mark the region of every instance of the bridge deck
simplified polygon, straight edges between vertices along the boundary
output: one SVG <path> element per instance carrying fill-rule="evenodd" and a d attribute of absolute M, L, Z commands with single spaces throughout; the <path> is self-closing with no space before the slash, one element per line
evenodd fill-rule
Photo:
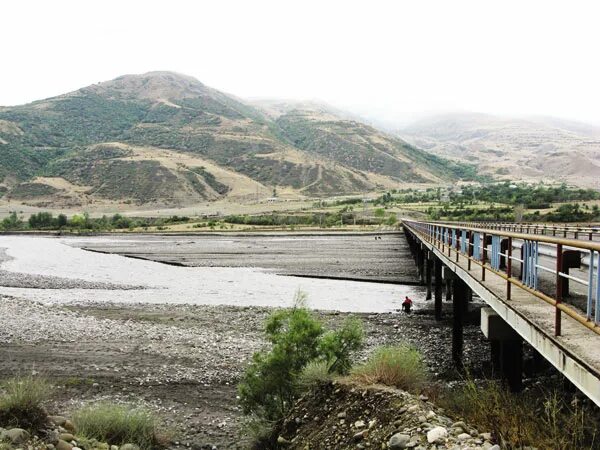
<path fill-rule="evenodd" d="M 507 300 L 506 289 L 507 281 L 490 270 L 485 271 L 485 281 L 481 281 L 482 267 L 472 262 L 471 270 L 468 270 L 468 258 L 460 253 L 457 262 L 455 250 L 448 258 L 447 246 L 444 253 L 431 243 L 419 237 L 424 245 L 438 256 L 449 268 L 459 276 L 487 303 L 528 342 L 595 402 L 600 406 L 600 335 L 588 329 L 565 314 L 562 314 L 562 335 L 558 337 L 554 336 L 555 308 L 541 299 L 516 286 L 512 286 L 511 300 Z"/>

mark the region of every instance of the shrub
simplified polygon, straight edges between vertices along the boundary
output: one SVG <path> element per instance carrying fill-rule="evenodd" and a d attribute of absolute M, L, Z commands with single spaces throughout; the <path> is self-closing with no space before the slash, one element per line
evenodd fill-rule
<path fill-rule="evenodd" d="M 362 345 L 362 327 L 358 321 L 347 321 L 340 331 L 324 333 L 323 325 L 304 306 L 305 294 L 297 293 L 294 308 L 273 312 L 267 321 L 265 328 L 266 338 L 272 345 L 271 351 L 256 352 L 238 387 L 240 400 L 244 413 L 256 415 L 268 420 L 278 420 L 290 408 L 299 392 L 299 381 L 300 375 L 307 365 L 314 361 L 322 361 L 326 363 L 329 373 L 343 373 L 349 368 L 351 353 Z"/>
<path fill-rule="evenodd" d="M 153 414 L 146 409 L 108 403 L 101 403 L 87 406 L 75 412 L 73 416 L 73 420 L 80 435 L 90 439 L 95 439 L 113 445 L 121 445 L 127 443 L 134 443 L 142 449 L 151 449 L 159 446 L 159 441 L 157 425 L 157 421 Z"/>
<path fill-rule="evenodd" d="M 352 354 L 361 348 L 364 340 L 364 333 L 361 321 L 355 318 L 349 317 L 345 321 L 341 329 L 337 331 L 328 331 L 322 338 L 320 342 L 320 352 L 325 360 L 329 368 L 328 373 L 338 373 L 344 375 L 348 373 L 351 367 L 351 358 Z"/>
<path fill-rule="evenodd" d="M 399 388 L 408 391 L 418 391 L 423 385 L 427 378 L 425 366 L 421 354 L 415 349 L 406 345 L 399 346 L 390 346 L 378 348 L 366 363 L 354 369 L 351 374 L 353 379 L 366 384 L 382 384 Z"/>
<path fill-rule="evenodd" d="M 31 430 L 37 430 L 47 422 L 47 415 L 43 405 L 49 398 L 51 393 L 51 389 L 48 383 L 44 379 L 30 376 L 9 379 L 1 384 L 3 393 L 0 397 L 0 425 L 7 426 L 19 427 Z"/>
<path fill-rule="evenodd" d="M 569 405 L 556 393 L 546 393 L 534 392 L 513 394 L 496 381 L 487 381 L 477 384 L 471 379 L 467 379 L 462 385 L 443 394 L 438 401 L 440 405 L 450 412 L 465 418 L 469 422 L 490 431 L 503 448 L 518 448 L 535 445 L 537 448 L 549 450 L 562 450 L 594 448 L 595 438 L 598 431 L 594 429 L 595 421 L 586 418 L 585 412 L 577 403 Z"/>

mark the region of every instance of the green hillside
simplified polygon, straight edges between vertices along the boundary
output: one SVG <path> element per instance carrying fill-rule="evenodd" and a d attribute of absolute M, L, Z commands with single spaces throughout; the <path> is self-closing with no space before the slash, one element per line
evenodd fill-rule
<path fill-rule="evenodd" d="M 315 195 L 355 193 L 390 187 L 399 182 L 433 182 L 471 176 L 468 165 L 460 166 L 426 153 L 363 123 L 315 111 L 292 110 L 275 118 L 256 107 L 204 85 L 193 78 L 168 72 L 154 72 L 142 75 L 129 75 L 87 87 L 71 93 L 21 106 L 0 108 L 0 187 L 6 197 L 15 199 L 35 198 L 35 192 L 47 199 L 53 196 L 51 188 L 33 190 L 27 183 L 68 182 L 68 187 L 57 188 L 62 196 L 73 197 L 68 189 L 79 192 L 78 186 L 85 188 L 77 201 L 131 201 L 137 204 L 153 203 L 175 205 L 214 199 L 235 193 L 230 176 L 227 181 L 209 172 L 196 170 L 199 166 L 171 167 L 166 158 L 159 161 L 155 157 L 161 150 L 184 153 L 258 183 L 268 189 L 273 186 L 286 187 L 302 194 Z M 128 148 L 145 149 L 132 154 Z"/>

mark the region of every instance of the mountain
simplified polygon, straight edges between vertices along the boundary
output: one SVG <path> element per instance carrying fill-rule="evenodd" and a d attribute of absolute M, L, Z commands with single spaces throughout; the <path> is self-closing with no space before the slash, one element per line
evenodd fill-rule
<path fill-rule="evenodd" d="M 600 175 L 600 128 L 581 123 L 546 117 L 510 118 L 481 114 L 456 113 L 428 117 L 398 131 L 398 135 L 408 142 L 442 157 L 476 164 L 480 174 L 486 174 L 505 179 L 533 181 L 559 181 L 587 187 L 600 188 L 598 180 Z"/>
<path fill-rule="evenodd" d="M 358 193 L 393 187 L 409 182 L 431 183 L 471 176 L 471 168 L 429 154 L 331 108 L 314 103 L 275 102 L 251 103 L 211 88 L 191 77 L 170 72 L 152 72 L 140 75 L 128 75 L 86 87 L 70 93 L 20 106 L 0 108 L 0 191 L 5 199 L 40 206 L 79 206 L 121 204 L 167 206 L 172 207 L 190 205 L 226 197 L 239 200 L 269 195 L 273 187 L 283 194 L 306 196 Z"/>

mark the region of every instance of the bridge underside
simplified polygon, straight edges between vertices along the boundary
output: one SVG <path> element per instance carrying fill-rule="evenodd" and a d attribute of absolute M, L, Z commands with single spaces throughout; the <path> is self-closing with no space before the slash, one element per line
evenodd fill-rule
<path fill-rule="evenodd" d="M 513 331 L 517 335 L 528 343 L 596 404 L 600 407 L 600 336 L 586 328 L 572 318 L 563 315 L 561 336 L 553 336 L 555 310 L 542 300 L 522 289 L 512 289 L 511 301 L 506 299 L 506 289 L 507 283 L 505 279 L 489 270 L 485 270 L 485 281 L 482 281 L 482 267 L 474 264 L 469 269 L 469 260 L 465 255 L 448 254 L 410 230 L 406 228 L 407 239 L 412 240 L 412 246 L 417 254 L 417 263 L 421 262 L 425 275 L 427 253 L 435 259 L 433 263 L 436 273 L 439 269 L 435 266 L 443 265 L 444 271 L 448 270 L 455 274 L 457 280 L 467 286 L 492 308 Z M 512 357 L 520 347 L 511 347 Z M 508 359 L 508 365 L 518 364 L 518 361 Z M 487 320 L 484 326 L 491 326 Z M 518 374 L 520 380 L 520 370 Z"/>

